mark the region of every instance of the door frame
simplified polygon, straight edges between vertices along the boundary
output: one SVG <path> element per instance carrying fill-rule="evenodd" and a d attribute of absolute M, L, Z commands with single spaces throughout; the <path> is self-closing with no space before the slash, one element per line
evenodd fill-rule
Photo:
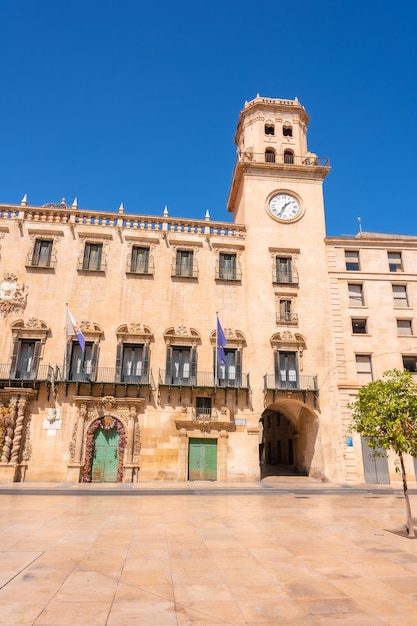
<path fill-rule="evenodd" d="M 127 440 L 125 428 L 121 421 L 114 417 L 110 416 L 104 416 L 93 421 L 87 429 L 85 445 L 85 449 L 84 464 L 82 472 L 82 482 L 91 482 L 92 464 L 94 449 L 94 435 L 97 429 L 101 428 L 105 430 L 116 428 L 119 435 L 118 464 L 117 477 L 116 482 L 123 482 L 123 466 L 124 456 Z"/>

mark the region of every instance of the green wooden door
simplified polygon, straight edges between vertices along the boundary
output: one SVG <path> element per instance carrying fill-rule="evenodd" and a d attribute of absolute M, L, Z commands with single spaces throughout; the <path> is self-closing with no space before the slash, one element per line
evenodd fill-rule
<path fill-rule="evenodd" d="M 217 439 L 196 439 L 189 439 L 189 480 L 217 480 Z"/>
<path fill-rule="evenodd" d="M 120 436 L 115 427 L 109 430 L 104 430 L 100 428 L 96 432 L 94 436 L 94 448 L 92 466 L 92 482 L 116 482 L 117 478 L 118 465 L 119 461 L 119 440 Z"/>

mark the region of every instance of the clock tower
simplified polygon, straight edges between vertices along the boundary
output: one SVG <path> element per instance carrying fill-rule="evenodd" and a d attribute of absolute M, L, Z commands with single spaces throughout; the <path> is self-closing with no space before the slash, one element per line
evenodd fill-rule
<path fill-rule="evenodd" d="M 328 159 L 321 158 L 308 150 L 306 134 L 309 117 L 298 99 L 291 100 L 258 97 L 246 103 L 240 114 L 235 138 L 237 157 L 228 202 L 228 210 L 233 213 L 234 223 L 245 224 L 247 231 L 245 247 L 242 287 L 245 291 L 245 317 L 251 331 L 254 347 L 247 369 L 267 372 L 263 390 L 253 390 L 254 406 L 262 406 L 259 425 L 263 431 L 262 450 L 271 450 L 272 457 L 263 459 L 267 463 L 274 462 L 277 449 L 283 450 L 291 438 L 293 448 L 289 454 L 298 470 L 324 478 L 325 468 L 336 466 L 334 443 L 340 436 L 333 432 L 331 395 L 325 391 L 332 368 L 328 313 L 329 294 L 325 255 L 325 223 L 322 183 L 330 169 Z M 278 414 L 271 422 L 288 424 L 289 432 L 275 433 L 273 442 L 266 439 L 265 422 L 269 423 L 271 412 Z"/>

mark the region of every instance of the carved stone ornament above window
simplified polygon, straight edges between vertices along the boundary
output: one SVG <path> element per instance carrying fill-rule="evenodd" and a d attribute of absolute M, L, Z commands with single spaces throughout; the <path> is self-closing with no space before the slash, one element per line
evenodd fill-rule
<path fill-rule="evenodd" d="M 153 334 L 150 328 L 140 323 L 133 323 L 133 322 L 129 324 L 124 324 L 120 326 L 116 329 L 116 335 L 119 343 L 142 343 L 148 346 L 153 338 Z"/>
<path fill-rule="evenodd" d="M 45 343 L 47 337 L 50 332 L 50 328 L 45 322 L 34 317 L 31 317 L 26 323 L 21 319 L 16 321 L 11 324 L 11 328 L 13 339 L 22 338 L 37 340 L 41 340 L 42 343 Z"/>
<path fill-rule="evenodd" d="M 25 287 L 22 282 L 18 282 L 16 273 L 4 273 L 4 279 L 0 285 L 0 313 L 4 318 L 11 312 L 23 311 L 25 309 L 27 302 L 27 293 L 25 293 Z"/>
<path fill-rule="evenodd" d="M 182 343 L 191 344 L 195 345 L 201 342 L 201 337 L 197 330 L 189 328 L 184 325 L 180 325 L 176 328 L 172 327 L 167 329 L 164 333 L 164 338 L 167 345 L 175 344 L 178 345 Z"/>
<path fill-rule="evenodd" d="M 236 348 L 243 348 L 246 344 L 246 339 L 244 335 L 241 331 L 225 327 L 223 330 L 227 341 L 228 346 Z M 216 346 L 216 331 L 213 331 L 210 336 L 210 341 L 213 346 Z"/>

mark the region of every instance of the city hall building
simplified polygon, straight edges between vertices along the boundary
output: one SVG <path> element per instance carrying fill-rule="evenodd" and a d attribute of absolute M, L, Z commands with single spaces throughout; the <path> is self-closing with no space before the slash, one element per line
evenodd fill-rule
<path fill-rule="evenodd" d="M 236 134 L 237 157 L 228 200 L 229 220 L 185 219 L 147 215 L 90 211 L 63 203 L 31 206 L 25 197 L 19 205 L 0 205 L 0 481 L 128 482 L 141 481 L 258 481 L 268 473 L 297 473 L 340 483 L 387 482 L 396 480 L 394 457 L 371 457 L 365 440 L 349 432 L 350 405 L 360 386 L 394 367 L 417 372 L 417 237 L 362 233 L 354 237 L 326 237 L 322 183 L 330 170 L 329 160 L 309 151 L 306 138 L 308 115 L 299 101 L 255 97 L 240 112 Z M 415 475 L 414 459 L 406 459 L 411 480 Z"/>

